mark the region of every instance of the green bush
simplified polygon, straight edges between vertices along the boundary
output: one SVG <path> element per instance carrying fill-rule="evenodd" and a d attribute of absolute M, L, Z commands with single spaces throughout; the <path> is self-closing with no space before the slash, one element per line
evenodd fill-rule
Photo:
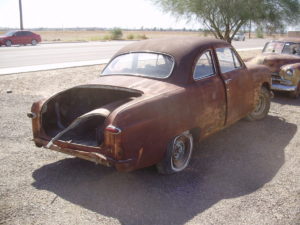
<path fill-rule="evenodd" d="M 259 26 L 256 30 L 256 38 L 264 38 L 264 36 L 263 29 L 260 27 Z"/>
<path fill-rule="evenodd" d="M 123 34 L 122 30 L 119 28 L 115 28 L 110 32 L 111 34 L 111 39 L 114 40 L 118 40 L 122 38 Z"/>
<path fill-rule="evenodd" d="M 132 34 L 128 34 L 127 37 L 128 40 L 133 40 L 134 39 L 134 35 Z"/>
<path fill-rule="evenodd" d="M 102 40 L 108 41 L 106 40 L 111 40 L 111 35 L 106 35 L 102 37 Z"/>
<path fill-rule="evenodd" d="M 143 39 L 144 40 L 149 38 L 144 34 L 141 35 L 140 33 L 137 37 L 139 39 Z"/>

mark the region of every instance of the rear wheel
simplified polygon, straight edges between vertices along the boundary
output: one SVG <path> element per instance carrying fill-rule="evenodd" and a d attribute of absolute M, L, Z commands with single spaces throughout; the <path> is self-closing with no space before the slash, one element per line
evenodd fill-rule
<path fill-rule="evenodd" d="M 31 42 L 31 43 L 34 47 L 37 43 L 37 42 L 34 38 Z"/>
<path fill-rule="evenodd" d="M 13 44 L 12 43 L 10 40 L 6 40 L 5 43 L 6 46 L 9 47 Z"/>
<path fill-rule="evenodd" d="M 259 97 L 257 101 L 255 109 L 250 113 L 247 115 L 246 119 L 251 120 L 249 121 L 260 120 L 266 117 L 269 111 L 270 107 L 270 98 L 271 100 L 270 92 L 266 87 L 262 87 L 260 93 L 259 92 Z"/>
<path fill-rule="evenodd" d="M 162 174 L 171 174 L 179 172 L 185 169 L 187 166 L 190 160 L 193 148 L 193 139 L 192 135 L 188 132 L 185 132 L 175 137 L 169 142 L 167 150 L 163 159 L 163 160 L 156 165 L 158 172 Z"/>
<path fill-rule="evenodd" d="M 300 82 L 299 80 L 297 87 L 298 88 L 294 91 L 290 93 L 290 96 L 293 98 L 298 98 L 300 95 Z"/>

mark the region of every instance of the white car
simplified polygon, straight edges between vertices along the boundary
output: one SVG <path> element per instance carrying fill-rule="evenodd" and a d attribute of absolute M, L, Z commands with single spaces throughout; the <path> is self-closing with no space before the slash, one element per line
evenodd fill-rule
<path fill-rule="evenodd" d="M 238 33 L 234 35 L 233 40 L 238 41 L 245 41 L 245 37 L 244 33 Z"/>

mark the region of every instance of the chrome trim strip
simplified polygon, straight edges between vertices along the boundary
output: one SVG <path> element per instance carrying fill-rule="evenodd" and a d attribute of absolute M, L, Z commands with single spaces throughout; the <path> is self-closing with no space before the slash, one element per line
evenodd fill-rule
<path fill-rule="evenodd" d="M 297 86 L 288 86 L 280 84 L 272 84 L 271 90 L 272 88 L 272 90 L 281 91 L 295 91 L 297 88 Z"/>

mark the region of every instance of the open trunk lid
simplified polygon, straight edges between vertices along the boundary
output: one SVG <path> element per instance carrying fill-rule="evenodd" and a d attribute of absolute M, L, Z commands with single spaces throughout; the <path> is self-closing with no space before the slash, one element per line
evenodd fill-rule
<path fill-rule="evenodd" d="M 41 123 L 44 131 L 51 140 L 47 145 L 48 149 L 56 141 L 73 144 L 93 147 L 100 146 L 103 141 L 104 131 L 106 118 L 117 108 L 143 95 L 143 92 L 133 89 L 123 87 L 119 87 L 100 85 L 82 85 L 64 91 L 57 94 L 45 102 L 41 110 Z"/>

